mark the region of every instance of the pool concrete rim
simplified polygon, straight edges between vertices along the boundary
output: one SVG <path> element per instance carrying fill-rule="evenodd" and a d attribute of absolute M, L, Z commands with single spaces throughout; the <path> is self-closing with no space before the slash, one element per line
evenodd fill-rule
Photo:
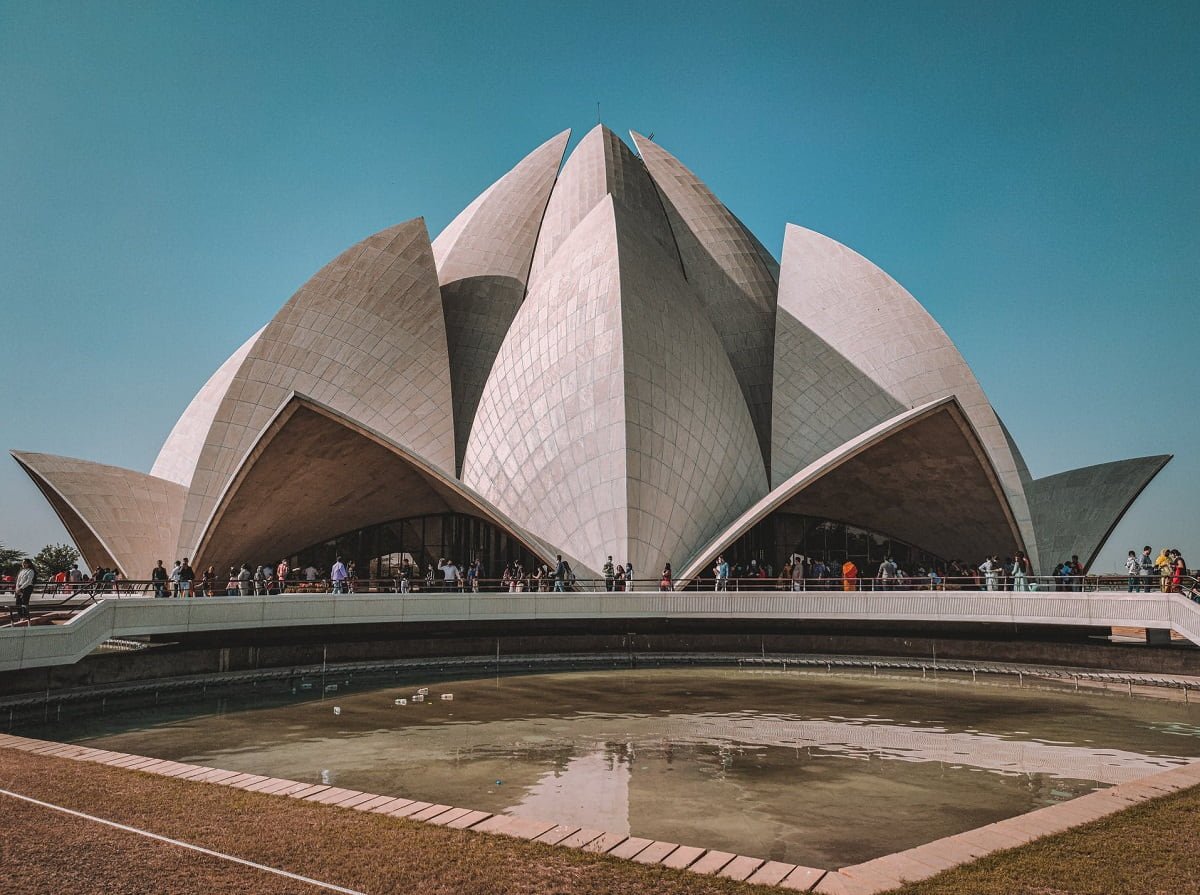
<path fill-rule="evenodd" d="M 527 818 L 372 793 L 148 757 L 56 741 L 0 734 L 0 747 L 157 774 L 364 811 L 371 811 L 450 827 L 511 836 L 653 864 L 828 895 L 873 895 L 1009 848 L 1088 823 L 1144 801 L 1200 785 L 1200 759 L 1058 803 L 855 864 L 827 870 L 672 842 L 658 841 L 598 829 L 582 828 Z"/>
<path fill-rule="evenodd" d="M 704 848 L 582 828 L 564 834 L 563 825 L 525 818 L 294 781 L 2 733 L 0 747 L 247 790 L 280 797 L 299 798 L 335 807 L 378 813 L 478 832 L 499 834 L 598 853 L 648 863 L 824 895 L 873 895 L 936 875 L 944 870 L 1100 819 L 1142 802 L 1200 785 L 1200 759 L 1164 771 L 854 865 L 833 869 L 814 868 Z"/>

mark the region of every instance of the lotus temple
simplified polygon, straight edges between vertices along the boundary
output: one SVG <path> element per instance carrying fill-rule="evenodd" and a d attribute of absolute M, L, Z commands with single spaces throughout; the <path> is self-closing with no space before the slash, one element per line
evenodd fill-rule
<path fill-rule="evenodd" d="M 1024 551 L 1042 575 L 1073 554 L 1089 566 L 1120 517 L 1170 457 L 1125 459 L 1035 479 L 964 358 L 930 314 L 897 281 L 848 247 L 801 226 L 788 224 L 778 261 L 692 171 L 656 143 L 636 133 L 629 144 L 598 125 L 565 157 L 570 131 L 545 141 L 481 194 L 432 240 L 421 217 L 372 235 L 329 261 L 216 371 L 181 414 L 149 473 L 22 450 L 13 453 L 65 525 L 88 563 L 143 580 L 157 561 L 189 556 L 196 568 L 278 562 L 330 564 L 338 552 L 371 578 L 390 576 L 401 559 L 479 561 L 493 578 L 507 561 L 522 559 L 526 569 L 564 554 L 580 576 L 595 575 L 609 555 L 651 578 L 669 561 L 682 581 L 707 573 L 717 555 L 780 565 L 793 551 L 868 568 L 890 554 L 912 565 Z"/>

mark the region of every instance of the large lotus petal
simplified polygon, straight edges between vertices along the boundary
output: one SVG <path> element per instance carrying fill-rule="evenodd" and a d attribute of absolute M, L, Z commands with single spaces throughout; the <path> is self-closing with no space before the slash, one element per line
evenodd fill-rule
<path fill-rule="evenodd" d="M 200 456 L 185 509 L 180 538 L 180 552 L 192 550 L 233 473 L 288 393 L 301 391 L 386 435 L 452 475 L 454 464 L 451 394 L 444 322 L 430 243 L 422 220 L 416 219 L 376 234 L 343 253 L 314 276 L 284 305 L 250 350 L 216 414 Z"/>
<path fill-rule="evenodd" d="M 1072 470 L 1034 480 L 1029 490 L 1029 500 L 1041 550 L 1043 574 L 1050 574 L 1054 565 L 1079 555 L 1084 568 L 1090 568 L 1101 548 L 1135 499 L 1171 459 L 1171 455 L 1157 455 L 1111 462 Z M 1140 544 L 1130 547 L 1140 551 Z"/>
<path fill-rule="evenodd" d="M 900 404 L 911 408 L 951 394 L 959 400 L 998 470 L 1022 534 L 1025 549 L 1037 567 L 1037 550 L 1031 515 L 1015 461 L 997 417 L 968 365 L 941 327 L 902 286 L 869 261 L 838 242 L 812 231 L 789 224 L 786 230 L 780 281 L 779 306 L 792 314 Z"/>
<path fill-rule="evenodd" d="M 678 267 L 681 262 L 657 192 L 641 162 L 611 130 L 598 124 L 580 142 L 567 159 L 547 205 L 530 272 L 529 289 L 536 287 L 539 276 L 574 230 L 602 200 L 611 195 L 613 203 L 623 212 L 623 219 L 637 223 L 672 261 Z"/>
<path fill-rule="evenodd" d="M 463 480 L 533 531 L 598 565 L 607 554 L 630 562 L 643 574 L 689 555 L 765 490 L 765 474 L 741 393 L 720 342 L 669 255 L 641 228 L 644 218 L 606 197 L 578 224 L 533 285 L 498 356 L 484 392 L 464 464 Z"/>
<path fill-rule="evenodd" d="M 432 243 L 442 294 L 453 397 L 457 469 L 461 464 L 482 389 L 504 337 L 522 301 L 538 231 L 571 132 L 567 129 L 544 143 L 475 200 Z"/>
<path fill-rule="evenodd" d="M 379 432 L 302 395 L 290 395 L 265 426 L 220 499 L 197 551 L 197 563 L 223 568 L 230 565 L 272 563 L 303 545 L 321 543 L 354 530 L 395 518 L 453 512 L 478 516 L 502 529 L 550 564 L 555 552 L 440 469 Z M 463 563 L 469 557 L 450 557 Z M 592 574 L 581 565 L 581 574 Z"/>
<path fill-rule="evenodd" d="M 245 359 L 263 331 L 264 327 L 244 342 L 214 373 L 191 401 L 170 432 L 157 457 L 150 474 L 189 487 L 206 438 L 217 412 Z"/>
<path fill-rule="evenodd" d="M 776 297 L 779 265 L 765 248 L 700 179 L 657 144 L 636 133 L 631 133 L 646 167 L 660 193 L 688 281 L 703 304 L 717 332 L 739 382 L 756 431 L 767 468 L 771 468 L 771 417 Z"/>
<path fill-rule="evenodd" d="M 90 568 L 115 568 L 128 578 L 147 579 L 157 560 L 172 561 L 186 489 L 177 483 L 128 469 L 48 454 L 13 451 L 12 455 L 42 491 L 77 545 Z"/>
<path fill-rule="evenodd" d="M 786 512 L 852 523 L 918 545 L 935 544 L 947 558 L 983 557 L 1019 540 L 1020 534 L 998 476 L 963 408 L 952 395 L 901 413 L 863 433 L 801 469 L 750 508 L 692 559 L 680 577 L 685 580 L 701 574 L 720 553 L 772 512 Z"/>

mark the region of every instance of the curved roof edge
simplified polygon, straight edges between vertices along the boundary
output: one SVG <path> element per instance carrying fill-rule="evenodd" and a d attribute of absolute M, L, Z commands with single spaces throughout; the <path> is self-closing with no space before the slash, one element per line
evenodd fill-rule
<path fill-rule="evenodd" d="M 480 516 L 525 544 L 530 551 L 550 562 L 561 550 L 527 531 L 476 492 L 409 449 L 376 430 L 319 401 L 292 391 L 262 428 L 251 450 L 242 459 L 216 503 L 207 521 L 195 552 L 202 562 L 210 561 L 205 555 L 221 523 L 223 515 L 260 458 L 292 417 L 301 410 L 307 410 L 326 418 L 344 429 L 350 434 L 383 448 L 437 491 L 452 495 Z M 595 577 L 595 572 L 571 557 L 567 557 L 579 574 Z M 298 544 L 294 549 L 301 549 L 309 544 Z"/>
<path fill-rule="evenodd" d="M 1078 554 L 1085 569 L 1089 569 L 1111 534 L 1133 503 L 1174 455 L 1152 455 L 1083 467 L 1033 480 L 1029 494 L 1030 504 L 1039 543 L 1044 545 L 1043 574 L 1049 574 L 1053 566 Z"/>
<path fill-rule="evenodd" d="M 994 464 L 1022 533 L 1021 544 L 1036 565 L 1039 556 L 1033 523 L 1018 466 L 996 414 L 972 370 L 944 329 L 914 296 L 884 270 L 849 247 L 815 231 L 790 223 L 786 225 L 780 277 L 779 303 L 899 402 L 912 407 L 951 393 L 957 397 Z"/>
<path fill-rule="evenodd" d="M 972 423 L 956 397 L 948 395 L 899 414 L 871 428 L 800 470 L 771 491 L 744 513 L 691 559 L 678 576 L 679 582 L 686 582 L 699 576 L 710 561 L 772 512 L 862 454 L 885 443 L 914 426 L 942 414 L 950 414 L 969 442 L 974 458 L 986 475 L 991 492 L 1013 538 L 1019 543 L 1020 531 L 1006 496 L 1001 480 Z M 930 550 L 930 545 L 916 545 Z M 855 520 L 842 520 L 851 523 Z"/>
<path fill-rule="evenodd" d="M 750 231 L 701 179 L 661 146 L 632 130 L 630 135 L 661 199 L 687 278 L 715 328 L 737 378 L 752 419 L 767 470 L 771 470 L 772 387 L 779 264 Z"/>
<path fill-rule="evenodd" d="M 114 567 L 127 578 L 140 579 L 148 577 L 155 560 L 169 561 L 173 557 L 186 488 L 178 483 L 124 468 L 61 456 L 31 452 L 11 451 L 11 455 L 39 488 L 80 550 L 86 563 L 93 571 L 101 566 Z"/>
<path fill-rule="evenodd" d="M 186 487 L 190 485 L 205 440 L 219 407 L 242 364 L 257 340 L 266 328 L 265 324 L 227 358 L 198 391 L 170 431 L 157 456 L 150 474 Z"/>
<path fill-rule="evenodd" d="M 219 407 L 205 439 L 185 505 L 179 543 L 180 553 L 196 549 L 203 526 L 234 469 L 251 449 L 261 429 L 292 390 L 310 394 L 402 442 L 452 474 L 455 466 L 451 382 L 442 300 L 424 219 L 416 218 L 379 232 L 347 249 L 319 270 L 280 308 L 251 349 Z"/>

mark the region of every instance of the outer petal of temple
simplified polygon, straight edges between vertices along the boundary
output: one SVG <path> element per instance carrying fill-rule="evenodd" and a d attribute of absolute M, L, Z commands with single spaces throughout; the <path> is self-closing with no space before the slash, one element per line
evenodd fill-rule
<path fill-rule="evenodd" d="M 911 408 L 952 393 L 958 398 L 997 469 L 1023 536 L 1019 540 L 1038 568 L 1036 541 L 1031 516 L 1015 461 L 995 413 L 966 362 L 937 322 L 902 286 L 869 261 L 838 242 L 812 231 L 789 224 L 786 229 L 778 303 L 901 404 Z M 784 396 L 776 395 L 776 407 Z"/>
<path fill-rule="evenodd" d="M 254 344 L 262 334 L 264 327 L 249 338 L 220 366 L 191 401 L 170 432 L 157 457 L 150 474 L 186 486 L 190 486 L 196 465 L 215 416 L 238 371 Z"/>
<path fill-rule="evenodd" d="M 770 470 L 772 386 L 776 298 L 779 268 L 775 259 L 699 178 L 653 141 L 630 132 L 648 172 L 659 190 L 689 283 L 700 298 L 718 334 L 737 377 L 757 433 L 765 464 Z"/>
<path fill-rule="evenodd" d="M 1050 574 L 1053 566 L 1078 555 L 1085 568 L 1089 568 L 1111 533 L 1135 499 L 1171 459 L 1171 455 L 1157 455 L 1100 464 L 1068 471 L 1034 480 L 1029 490 L 1029 501 L 1042 555 L 1043 574 Z M 1141 543 L 1129 545 L 1129 549 L 1141 550 Z"/>
<path fill-rule="evenodd" d="M 523 299 L 533 253 L 545 209 L 570 135 L 569 128 L 542 144 L 462 211 L 432 243 L 442 295 L 453 397 L 457 469 L 461 464 L 481 393 L 501 343 Z"/>
<path fill-rule="evenodd" d="M 479 516 L 514 537 L 552 566 L 556 550 L 525 531 L 469 489 L 404 446 L 325 405 L 300 395 L 291 395 L 268 422 L 222 496 L 197 551 L 196 564 L 216 566 L 221 573 L 230 565 L 271 563 L 293 552 L 298 544 L 318 544 L 351 531 L 401 516 L 456 512 Z M 585 566 L 579 565 L 580 575 L 594 574 Z"/>
<path fill-rule="evenodd" d="M 997 546 L 1016 543 L 1020 535 L 997 473 L 964 410 L 952 395 L 899 414 L 806 466 L 765 496 L 695 555 L 678 577 L 682 582 L 705 573 L 718 554 L 770 514 L 781 511 L 851 522 L 917 545 L 936 545 L 949 558 L 975 559 L 997 551 Z"/>
<path fill-rule="evenodd" d="M 340 255 L 308 281 L 279 311 L 250 350 L 220 406 L 206 440 L 189 493 L 180 534 L 180 553 L 192 551 L 228 481 L 282 402 L 292 391 L 308 394 L 410 449 L 451 475 L 455 469 L 451 393 L 445 326 L 431 247 L 421 218 L 379 232 Z"/>
<path fill-rule="evenodd" d="M 547 205 L 529 276 L 529 292 L 536 287 L 541 271 L 546 268 L 573 231 L 607 195 L 623 213 L 622 219 L 640 226 L 661 249 L 670 264 L 680 269 L 678 252 L 658 194 L 642 163 L 612 130 L 598 124 L 580 142 L 571 153 L 563 167 Z"/>
<path fill-rule="evenodd" d="M 656 574 L 663 563 L 688 556 L 766 490 L 764 471 L 747 409 L 721 344 L 670 255 L 643 228 L 654 209 L 633 209 L 606 196 L 572 231 L 548 266 L 541 270 L 513 324 L 485 388 L 463 468 L 463 480 L 536 533 L 597 565 L 608 555 L 633 563 L 637 575 Z"/>
<path fill-rule="evenodd" d="M 12 455 L 38 486 L 61 520 L 91 569 L 116 567 L 126 578 L 147 579 L 157 560 L 162 559 L 169 567 L 175 558 L 175 547 L 186 490 L 181 484 L 127 469 L 54 455 L 13 451 Z"/>

